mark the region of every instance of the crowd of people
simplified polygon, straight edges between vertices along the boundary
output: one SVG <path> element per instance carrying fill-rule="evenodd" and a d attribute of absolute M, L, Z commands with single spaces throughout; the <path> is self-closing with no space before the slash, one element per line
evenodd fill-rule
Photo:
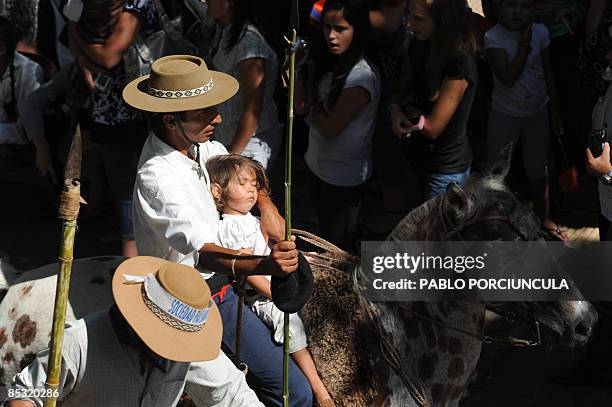
<path fill-rule="evenodd" d="M 277 36 L 283 38 L 277 22 L 290 20 L 285 6 L 275 10 L 254 0 L 221 0 L 166 2 L 159 0 L 71 0 L 58 4 L 50 0 L 64 17 L 63 42 L 73 56 L 54 75 L 44 55 L 24 51 L 18 40 L 18 30 L 6 17 L 0 17 L 0 144 L 34 145 L 36 170 L 51 182 L 59 185 L 61 166 L 47 119 L 51 112 L 71 123 L 62 129 L 70 137 L 78 123 L 110 189 L 118 221 L 123 257 L 150 256 L 197 268 L 206 279 L 205 285 L 187 270 L 156 263 L 149 266 L 154 280 L 131 276 L 135 269 L 116 274 L 113 286 L 118 306 L 67 331 L 67 340 L 73 354 L 65 360 L 64 395 L 79 404 L 74 388 L 97 377 L 78 361 L 84 330 L 114 328 L 113 346 L 143 351 L 150 365 L 165 372 L 155 380 L 182 385 L 165 394 L 140 377 L 140 391 L 148 389 L 151 398 L 169 397 L 167 404 L 176 403 L 184 386 L 211 405 L 225 406 L 238 399 L 244 405 L 282 405 L 282 316 L 300 298 L 274 298 L 276 280 L 303 272 L 294 241 L 284 241 L 283 220 L 270 197 L 270 177 L 282 164 L 284 94 L 280 79 L 288 68 Z M 362 201 L 375 177 L 381 190 L 381 212 L 408 212 L 407 195 L 422 203 L 444 193 L 451 182 L 463 187 L 471 172 L 486 171 L 509 141 L 520 155 L 530 199 L 544 229 L 562 241 L 567 237 L 551 217 L 551 194 L 559 172 L 574 169 L 602 179 L 601 240 L 610 240 L 611 203 L 605 201 L 612 179 L 609 144 L 604 143 L 608 116 L 612 120 L 612 95 L 607 90 L 610 79 L 612 7 L 607 0 L 494 0 L 483 3 L 484 17 L 472 12 L 465 0 L 318 0 L 300 4 L 307 12 L 300 34 L 308 36 L 307 47 L 299 50 L 294 107 L 306 127 L 296 126 L 296 137 L 307 137 L 307 147 L 301 152 L 306 172 L 293 182 L 305 184 L 317 221 L 315 233 L 348 251 L 357 251 Z M 212 347 L 218 350 L 217 335 L 225 353 L 193 354 L 188 348 L 174 354 L 147 334 L 125 303 L 129 284 L 142 284 L 143 314 L 162 324 L 165 300 L 172 297 L 201 318 L 196 324 L 176 314 L 181 330 L 202 330 L 214 313 L 223 323 L 222 333 L 207 332 Z M 334 405 L 313 364 L 300 318 L 291 314 L 290 405 L 294 406 Z M 254 293 L 244 309 L 242 323 L 249 339 L 242 342 L 240 358 L 250 367 L 244 383 L 228 359 L 236 345 L 236 308 L 241 306 L 230 283 L 244 276 Z M 44 353 L 15 379 L 24 386 L 44 384 Z M 194 300 L 193 286 L 210 293 L 206 301 Z M 99 343 L 100 352 L 113 352 L 112 345 Z M 415 175 L 409 184 L 403 174 L 410 171 Z M 192 287 L 177 282 L 183 274 Z M 180 362 L 164 365 L 163 358 Z"/>

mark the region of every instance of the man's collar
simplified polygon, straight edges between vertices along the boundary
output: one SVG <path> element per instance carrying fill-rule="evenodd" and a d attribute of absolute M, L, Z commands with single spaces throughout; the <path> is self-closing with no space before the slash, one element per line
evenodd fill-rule
<path fill-rule="evenodd" d="M 186 156 L 176 149 L 170 145 L 161 137 L 157 133 L 153 133 L 152 141 L 155 151 L 162 153 L 160 155 L 165 157 L 173 163 L 175 163 L 187 169 L 192 169 L 195 164 L 197 167 L 197 163 L 192 159 Z M 189 149 L 193 156 L 195 156 L 195 149 L 193 146 Z M 206 143 L 202 143 L 202 145 Z"/>

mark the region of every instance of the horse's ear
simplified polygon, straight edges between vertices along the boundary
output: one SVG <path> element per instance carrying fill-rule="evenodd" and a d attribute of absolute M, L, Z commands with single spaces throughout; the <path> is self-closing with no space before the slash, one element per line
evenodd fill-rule
<path fill-rule="evenodd" d="M 495 162 L 490 168 L 488 172 L 489 175 L 499 179 L 499 180 L 503 181 L 507 175 L 509 171 L 510 167 L 514 143 L 510 140 L 504 147 L 499 154 Z"/>
<path fill-rule="evenodd" d="M 447 217 L 456 224 L 461 222 L 468 214 L 471 208 L 471 198 L 464 192 L 462 188 L 455 183 L 452 182 L 447 185 L 446 193 L 444 196 L 444 209 Z"/>

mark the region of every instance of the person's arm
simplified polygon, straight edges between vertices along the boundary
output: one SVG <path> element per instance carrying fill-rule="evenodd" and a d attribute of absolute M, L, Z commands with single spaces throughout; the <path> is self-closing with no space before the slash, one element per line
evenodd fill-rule
<path fill-rule="evenodd" d="M 423 129 L 421 132 L 424 136 L 430 139 L 437 139 L 442 133 L 457 110 L 460 103 L 469 85 L 467 79 L 450 79 L 448 78 L 443 81 L 438 98 L 433 107 L 431 114 L 425 117 Z"/>
<path fill-rule="evenodd" d="M 49 348 L 40 352 L 34 360 L 20 372 L 13 377 L 10 387 L 15 390 L 15 396 L 10 396 L 7 402 L 8 406 L 30 406 L 42 407 L 44 403 L 44 397 L 35 397 L 27 390 L 36 389 L 44 389 L 47 375 Z M 58 400 L 62 400 L 72 392 L 80 374 L 79 369 L 80 367 L 79 362 L 84 355 L 79 345 L 67 329 L 62 350 L 62 355 L 59 386 L 57 391 Z M 34 392 L 34 396 L 38 394 L 38 392 Z"/>
<path fill-rule="evenodd" d="M 218 273 L 231 276 L 234 274 L 241 277 L 252 275 L 269 275 L 281 277 L 297 270 L 298 260 L 298 253 L 295 242 L 295 236 L 292 236 L 291 241 L 282 241 L 275 244 L 272 248 L 271 253 L 267 256 L 244 255 L 238 250 L 224 248 L 212 243 L 204 244 L 199 251 L 199 265 L 208 270 L 212 270 Z"/>
<path fill-rule="evenodd" d="M 219 356 L 211 361 L 199 362 L 191 362 L 186 378 L 185 391 L 198 406 L 218 407 L 233 406 L 256 407 L 263 407 L 263 404 L 258 400 L 256 395 L 249 387 L 243 373 L 239 371 L 224 353 L 220 351 Z"/>
<path fill-rule="evenodd" d="M 70 86 L 75 85 L 69 83 L 68 78 L 72 77 L 78 67 L 73 63 L 62 69 L 54 76 L 52 80 L 46 83 L 32 93 L 21 102 L 19 106 L 19 113 L 28 119 L 21 121 L 25 130 L 27 138 L 32 141 L 36 149 L 35 165 L 38 171 L 43 177 L 48 175 L 53 182 L 57 184 L 57 178 L 54 171 L 52 163 L 50 147 L 45 136 L 44 121 L 44 112 L 49 105 L 65 98 L 67 92 Z"/>
<path fill-rule="evenodd" d="M 24 400 L 11 400 L 6 403 L 6 407 L 29 407 L 36 406 L 35 402 Z"/>
<path fill-rule="evenodd" d="M 262 276 L 249 276 L 246 280 L 257 292 L 263 295 L 268 299 L 272 299 L 271 288 L 271 283 L 266 277 Z"/>
<path fill-rule="evenodd" d="M 265 87 L 265 70 L 266 60 L 262 58 L 250 58 L 240 62 L 238 65 L 240 74 L 240 86 L 243 110 L 236 133 L 229 148 L 229 152 L 235 154 L 240 154 L 244 149 L 256 131 L 261 113 L 263 109 L 263 103 Z"/>
<path fill-rule="evenodd" d="M 492 71 L 504 86 L 508 87 L 512 87 L 521 76 L 525 67 L 529 55 L 531 51 L 532 26 L 530 24 L 526 29 L 522 31 L 516 56 L 511 62 L 508 56 L 504 49 L 495 47 L 488 47 L 485 52 L 485 55 Z"/>
<path fill-rule="evenodd" d="M 558 136 L 563 134 L 563 128 L 560 110 L 560 103 L 555 79 L 550 60 L 550 52 L 548 46 L 541 51 L 541 60 L 547 88 L 548 95 L 550 99 L 550 114 L 553 133 Z"/>
<path fill-rule="evenodd" d="M 313 93 L 314 83 L 313 79 L 314 71 L 314 61 L 307 61 L 300 69 L 296 69 L 295 74 L 294 105 L 294 113 L 298 115 L 305 115 L 309 113 L 314 99 Z M 288 72 L 284 72 L 286 82 L 288 85 L 289 77 Z"/>
<path fill-rule="evenodd" d="M 319 132 L 325 138 L 335 138 L 344 130 L 353 119 L 370 101 L 370 94 L 366 89 L 360 86 L 343 89 L 329 114 L 321 104 L 317 104 L 313 106 L 311 114 L 311 123 Z"/>
<path fill-rule="evenodd" d="M 409 121 L 407 116 L 402 112 L 400 103 L 402 99 L 413 87 L 417 69 L 425 63 L 425 45 L 424 41 L 418 41 L 414 40 L 411 49 L 410 57 L 403 58 L 398 85 L 390 89 L 387 103 L 387 107 L 393 131 L 398 137 L 404 137 L 408 132 L 412 125 Z"/>
<path fill-rule="evenodd" d="M 285 221 L 272 201 L 266 191 L 262 189 L 258 191 L 258 195 L 257 206 L 261 215 L 260 224 L 261 231 L 266 240 L 280 241 L 285 240 Z"/>
<path fill-rule="evenodd" d="M 137 14 L 130 11 L 123 11 L 120 16 L 117 23 L 109 37 L 104 44 L 87 44 L 77 34 L 71 35 L 71 39 L 75 39 L 78 47 L 87 57 L 97 65 L 106 69 L 111 69 L 121 63 L 123 54 L 133 42 L 138 34 L 141 27 L 141 21 Z"/>

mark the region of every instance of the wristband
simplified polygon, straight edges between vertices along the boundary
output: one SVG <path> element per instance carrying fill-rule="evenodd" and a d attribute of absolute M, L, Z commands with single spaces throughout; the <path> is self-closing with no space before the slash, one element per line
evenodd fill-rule
<path fill-rule="evenodd" d="M 410 128 L 410 132 L 423 130 L 425 122 L 425 117 L 422 115 L 420 115 L 418 122 L 415 124 Z"/>

